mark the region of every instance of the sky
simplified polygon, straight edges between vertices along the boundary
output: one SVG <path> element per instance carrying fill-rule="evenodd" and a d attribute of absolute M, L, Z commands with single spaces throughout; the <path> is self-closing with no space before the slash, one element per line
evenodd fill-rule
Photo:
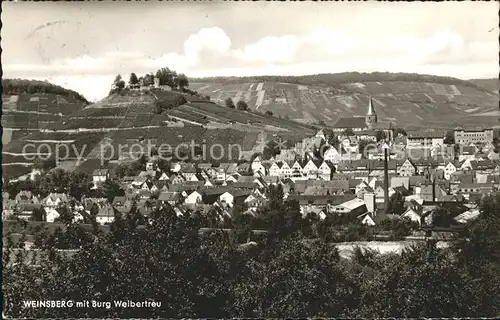
<path fill-rule="evenodd" d="M 346 72 L 407 72 L 455 77 L 463 79 L 498 77 L 499 57 L 498 2 L 371 2 L 151 2 L 4 2 L 2 16 L 2 62 L 4 78 L 22 78 L 44 80 L 78 91 L 91 101 L 105 97 L 115 76 L 120 73 L 127 80 L 131 71 L 141 76 L 165 66 L 191 77 L 275 75 L 298 75 Z"/>

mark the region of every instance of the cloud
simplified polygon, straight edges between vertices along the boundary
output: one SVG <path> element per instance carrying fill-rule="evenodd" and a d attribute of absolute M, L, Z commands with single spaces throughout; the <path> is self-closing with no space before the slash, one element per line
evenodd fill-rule
<path fill-rule="evenodd" d="M 240 49 L 233 52 L 234 56 L 239 59 L 245 61 L 274 62 L 285 62 L 293 60 L 294 55 L 298 48 L 300 40 L 297 36 L 288 35 L 287 36 L 277 37 L 269 36 L 271 37 L 266 37 L 252 44 L 245 46 L 243 50 Z"/>
<path fill-rule="evenodd" d="M 498 68 L 497 62 L 498 42 L 493 32 L 487 33 L 488 37 L 483 36 L 479 39 L 471 39 L 456 31 L 449 28 L 439 29 L 425 35 L 408 32 L 381 34 L 376 37 L 368 37 L 364 34 L 351 33 L 351 30 L 326 27 L 314 28 L 309 32 L 261 37 L 235 47 L 232 40 L 222 28 L 218 27 L 196 29 L 186 36 L 180 51 L 166 50 L 166 52 L 150 56 L 147 52 L 148 46 L 138 46 L 130 51 L 120 51 L 114 50 L 97 53 L 86 53 L 78 56 L 52 60 L 42 64 L 3 63 L 4 77 L 42 78 L 78 91 L 90 99 L 102 98 L 106 95 L 114 76 L 120 72 L 126 80 L 129 73 L 134 72 L 140 76 L 145 73 L 154 71 L 161 67 L 168 67 L 191 77 L 218 76 L 291 75 L 352 71 L 365 72 L 381 71 L 398 72 L 411 72 L 453 76 L 462 78 L 485 77 L 492 77 Z"/>
<path fill-rule="evenodd" d="M 251 44 L 245 46 L 244 49 L 239 49 L 234 51 L 234 56 L 243 61 L 274 63 L 283 63 L 305 59 L 308 54 L 308 59 L 320 58 L 324 59 L 336 55 L 347 53 L 353 47 L 353 41 L 346 34 L 334 29 L 321 28 L 305 35 L 287 35 L 279 37 L 275 36 L 271 36 L 265 37 Z"/>

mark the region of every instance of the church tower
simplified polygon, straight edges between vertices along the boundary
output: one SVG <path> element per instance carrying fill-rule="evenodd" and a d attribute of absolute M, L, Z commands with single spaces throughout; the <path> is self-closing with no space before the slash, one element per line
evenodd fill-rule
<path fill-rule="evenodd" d="M 368 111 L 365 117 L 365 122 L 368 128 L 368 129 L 372 129 L 376 126 L 377 122 L 377 116 L 374 109 L 372 99 L 371 97 L 369 98 Z"/>

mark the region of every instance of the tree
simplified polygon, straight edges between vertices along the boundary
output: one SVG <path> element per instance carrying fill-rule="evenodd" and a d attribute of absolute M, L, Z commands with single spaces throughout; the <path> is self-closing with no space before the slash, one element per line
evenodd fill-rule
<path fill-rule="evenodd" d="M 398 135 L 407 136 L 407 135 L 406 131 L 402 128 L 396 128 L 395 127 L 394 132 L 397 137 Z"/>
<path fill-rule="evenodd" d="M 235 106 L 233 100 L 230 98 L 232 97 L 228 97 L 225 101 L 226 108 L 227 107 L 233 109 L 235 109 Z"/>
<path fill-rule="evenodd" d="M 176 88 L 177 86 L 174 80 L 176 76 L 176 73 L 168 68 L 162 68 L 158 70 L 157 69 L 156 76 L 159 80 L 159 84 L 162 85 L 167 85 L 173 88 Z"/>
<path fill-rule="evenodd" d="M 242 100 L 241 100 L 237 102 L 236 106 L 238 110 L 242 110 L 245 111 L 249 110 L 249 108 L 246 102 Z"/>
<path fill-rule="evenodd" d="M 331 130 L 328 135 L 327 138 L 327 143 L 335 147 L 336 148 L 338 148 L 338 139 L 335 135 L 334 131 L 332 130 Z"/>
<path fill-rule="evenodd" d="M 32 213 L 31 218 L 32 221 L 45 221 L 46 215 L 46 214 L 43 208 L 41 207 L 39 208 L 35 208 Z"/>
<path fill-rule="evenodd" d="M 451 130 L 446 133 L 446 135 L 444 141 L 445 144 L 450 145 L 455 144 L 455 141 L 454 132 L 455 131 Z"/>
<path fill-rule="evenodd" d="M 139 82 L 139 80 L 136 74 L 135 73 L 131 73 L 130 76 L 129 83 L 133 85 L 138 84 Z"/>
<path fill-rule="evenodd" d="M 377 131 L 376 132 L 376 141 L 378 142 L 382 141 L 386 139 L 386 133 L 384 131 L 380 130 L 379 130 Z"/>
<path fill-rule="evenodd" d="M 152 74 L 145 74 L 143 78 L 142 86 L 149 86 L 154 84 L 154 75 Z"/>
<path fill-rule="evenodd" d="M 494 137 L 493 140 L 493 144 L 494 148 L 493 152 L 498 153 L 500 153 L 500 139 L 498 137 Z"/>
<path fill-rule="evenodd" d="M 119 91 L 122 90 L 125 86 L 125 81 L 122 80 L 122 76 L 119 74 L 118 74 L 115 79 L 113 83 L 113 85 L 117 88 L 115 89 Z"/>
<path fill-rule="evenodd" d="M 182 89 L 189 86 L 189 82 L 187 76 L 184 74 L 179 74 L 176 78 L 177 84 L 178 82 L 178 86 Z"/>
<path fill-rule="evenodd" d="M 273 140 L 270 140 L 265 146 L 263 150 L 262 156 L 264 160 L 267 160 L 275 156 L 280 153 L 280 149 L 278 143 Z"/>
<path fill-rule="evenodd" d="M 71 224 L 74 218 L 74 214 L 68 207 L 64 206 L 56 209 L 56 210 L 59 214 L 59 216 L 53 221 L 58 222 L 60 222 L 66 224 Z"/>
<path fill-rule="evenodd" d="M 368 152 L 374 148 L 371 141 L 364 139 L 363 139 L 358 142 L 358 151 L 362 156 L 365 160 L 367 158 Z"/>
<path fill-rule="evenodd" d="M 405 205 L 405 199 L 403 195 L 399 192 L 396 192 L 390 197 L 388 206 L 388 211 L 390 214 L 397 215 L 399 216 L 405 212 L 405 208 L 404 203 Z"/>

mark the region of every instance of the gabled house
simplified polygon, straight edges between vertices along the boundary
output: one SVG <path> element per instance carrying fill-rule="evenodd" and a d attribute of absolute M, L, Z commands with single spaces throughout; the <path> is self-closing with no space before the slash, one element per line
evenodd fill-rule
<path fill-rule="evenodd" d="M 160 181 L 169 181 L 170 179 L 166 172 L 163 172 L 158 179 Z"/>
<path fill-rule="evenodd" d="M 187 204 L 193 205 L 194 204 L 202 203 L 202 194 L 197 191 L 194 191 L 191 193 L 185 198 L 184 203 Z"/>
<path fill-rule="evenodd" d="M 318 168 L 318 177 L 324 180 L 331 180 L 333 175 L 335 172 L 335 166 L 329 161 L 323 161 L 319 167 Z"/>
<path fill-rule="evenodd" d="M 303 174 L 307 175 L 308 178 L 316 178 L 318 174 L 318 166 L 320 165 L 319 161 L 309 160 L 303 168 Z"/>
<path fill-rule="evenodd" d="M 407 176 L 414 176 L 417 170 L 416 166 L 413 163 L 409 158 L 406 158 L 401 164 L 397 166 L 397 175 L 400 176 L 406 177 Z"/>
<path fill-rule="evenodd" d="M 360 182 L 356 185 L 355 189 L 355 193 L 359 198 L 363 198 L 365 193 L 370 192 L 374 192 L 373 188 L 370 187 L 367 182 L 363 181 L 364 180 L 359 180 Z"/>
<path fill-rule="evenodd" d="M 422 223 L 422 218 L 420 214 L 411 208 L 407 208 L 407 209 L 402 215 L 401 213 L 400 219 L 407 219 L 413 222 L 415 222 L 419 224 L 420 226 Z"/>
<path fill-rule="evenodd" d="M 192 181 L 191 178 L 197 174 L 197 170 L 194 164 L 189 163 L 182 166 L 181 167 L 181 171 L 183 175 L 187 181 Z"/>
<path fill-rule="evenodd" d="M 275 162 L 273 163 L 272 163 L 269 169 L 269 176 L 273 176 L 278 177 L 282 176 L 281 166 L 282 162 Z"/>
<path fill-rule="evenodd" d="M 173 185 L 177 184 L 181 184 L 185 182 L 186 181 L 184 177 L 180 174 L 175 174 L 170 177 L 170 183 Z"/>
<path fill-rule="evenodd" d="M 325 161 L 329 161 L 333 163 L 337 163 L 341 160 L 341 156 L 340 154 L 335 147 L 331 146 L 328 147 L 328 148 L 324 150 L 323 154 L 323 158 Z"/>
<path fill-rule="evenodd" d="M 110 176 L 109 174 L 109 170 L 107 169 L 97 169 L 93 171 L 92 176 L 93 181 L 94 185 L 98 185 L 103 183 L 108 180 Z"/>
<path fill-rule="evenodd" d="M 444 177 L 446 180 L 450 180 L 451 175 L 457 171 L 457 167 L 453 162 L 449 161 L 444 167 Z"/>
<path fill-rule="evenodd" d="M 50 193 L 47 197 L 42 200 L 42 203 L 44 207 L 57 207 L 68 202 L 69 200 L 66 194 L 60 193 Z"/>

